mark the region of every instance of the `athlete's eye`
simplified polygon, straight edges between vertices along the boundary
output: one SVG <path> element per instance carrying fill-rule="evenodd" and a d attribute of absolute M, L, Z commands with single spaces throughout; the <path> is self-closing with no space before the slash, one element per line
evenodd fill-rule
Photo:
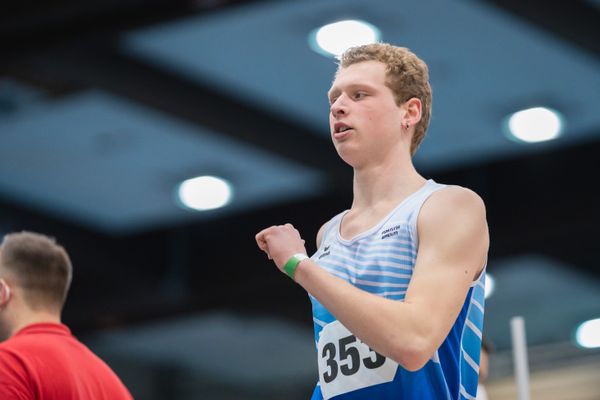
<path fill-rule="evenodd" d="M 354 99 L 357 100 L 364 99 L 362 98 L 366 97 L 366 93 L 361 91 L 359 91 L 354 93 Z"/>

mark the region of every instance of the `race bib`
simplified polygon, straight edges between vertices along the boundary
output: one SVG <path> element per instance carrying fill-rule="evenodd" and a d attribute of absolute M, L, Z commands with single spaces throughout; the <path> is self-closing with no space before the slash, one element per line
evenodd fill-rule
<path fill-rule="evenodd" d="M 320 385 L 324 399 L 329 399 L 338 395 L 371 386 L 392 381 L 396 373 L 398 366 L 396 362 L 377 353 L 357 338 L 337 320 L 324 327 L 320 334 L 319 340 L 317 344 L 319 377 Z"/>

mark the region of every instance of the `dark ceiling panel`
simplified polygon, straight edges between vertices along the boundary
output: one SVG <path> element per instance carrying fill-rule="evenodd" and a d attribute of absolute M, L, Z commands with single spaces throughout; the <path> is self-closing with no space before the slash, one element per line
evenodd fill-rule
<path fill-rule="evenodd" d="M 544 1 L 538 0 L 530 1 L 508 0 L 486 0 L 534 25 L 575 45 L 593 54 L 600 58 L 600 8 L 596 6 L 590 1 L 583 0 L 563 1 Z"/>
<path fill-rule="evenodd" d="M 254 0 L 149 0 L 94 0 L 83 2 L 72 0 L 55 0 L 53 1 L 25 1 L 6 3 L 0 15 L 0 47 L 17 51 L 34 48 L 38 49 L 50 43 L 54 43 L 72 38 L 110 32 L 135 26 L 154 23 L 195 13 L 211 12 L 242 4 L 250 3 Z"/>

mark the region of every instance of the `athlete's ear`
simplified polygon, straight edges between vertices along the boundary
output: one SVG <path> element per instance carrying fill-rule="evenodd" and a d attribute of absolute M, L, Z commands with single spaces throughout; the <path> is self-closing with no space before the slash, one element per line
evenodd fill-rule
<path fill-rule="evenodd" d="M 406 111 L 403 118 L 402 123 L 403 126 L 409 125 L 410 126 L 414 126 L 421 120 L 422 114 L 422 105 L 421 100 L 415 97 L 412 97 L 403 104 Z"/>
<path fill-rule="evenodd" d="M 0 279 L 0 308 L 2 308 L 7 304 L 11 297 L 11 292 L 10 287 L 4 279 Z"/>

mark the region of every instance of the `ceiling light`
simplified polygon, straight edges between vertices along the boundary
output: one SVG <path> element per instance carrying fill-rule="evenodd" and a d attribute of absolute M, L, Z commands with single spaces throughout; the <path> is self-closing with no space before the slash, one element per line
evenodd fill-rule
<path fill-rule="evenodd" d="M 576 332 L 576 341 L 579 346 L 586 348 L 600 348 L 600 318 L 597 319 L 589 320 L 579 325 Z"/>
<path fill-rule="evenodd" d="M 508 133 L 518 140 L 523 142 L 532 143 L 551 140 L 557 138 L 562 133 L 563 127 L 563 119 L 560 113 L 552 109 L 541 107 L 536 107 L 523 110 L 512 114 L 508 119 Z"/>
<path fill-rule="evenodd" d="M 188 209 L 199 210 L 208 210 L 222 207 L 230 202 L 232 195 L 232 187 L 228 182 L 220 178 L 212 176 L 202 176 L 183 181 L 178 185 L 177 192 L 178 202 L 184 207 Z"/>
<path fill-rule="evenodd" d="M 488 273 L 486 273 L 485 280 L 485 297 L 486 299 L 490 297 L 494 291 L 495 285 L 495 281 L 493 277 Z"/>
<path fill-rule="evenodd" d="M 339 56 L 346 50 L 351 47 L 373 43 L 380 41 L 380 31 L 374 26 L 366 22 L 357 20 L 345 20 L 325 25 L 315 30 L 310 34 L 309 41 L 312 49 L 327 56 Z"/>

